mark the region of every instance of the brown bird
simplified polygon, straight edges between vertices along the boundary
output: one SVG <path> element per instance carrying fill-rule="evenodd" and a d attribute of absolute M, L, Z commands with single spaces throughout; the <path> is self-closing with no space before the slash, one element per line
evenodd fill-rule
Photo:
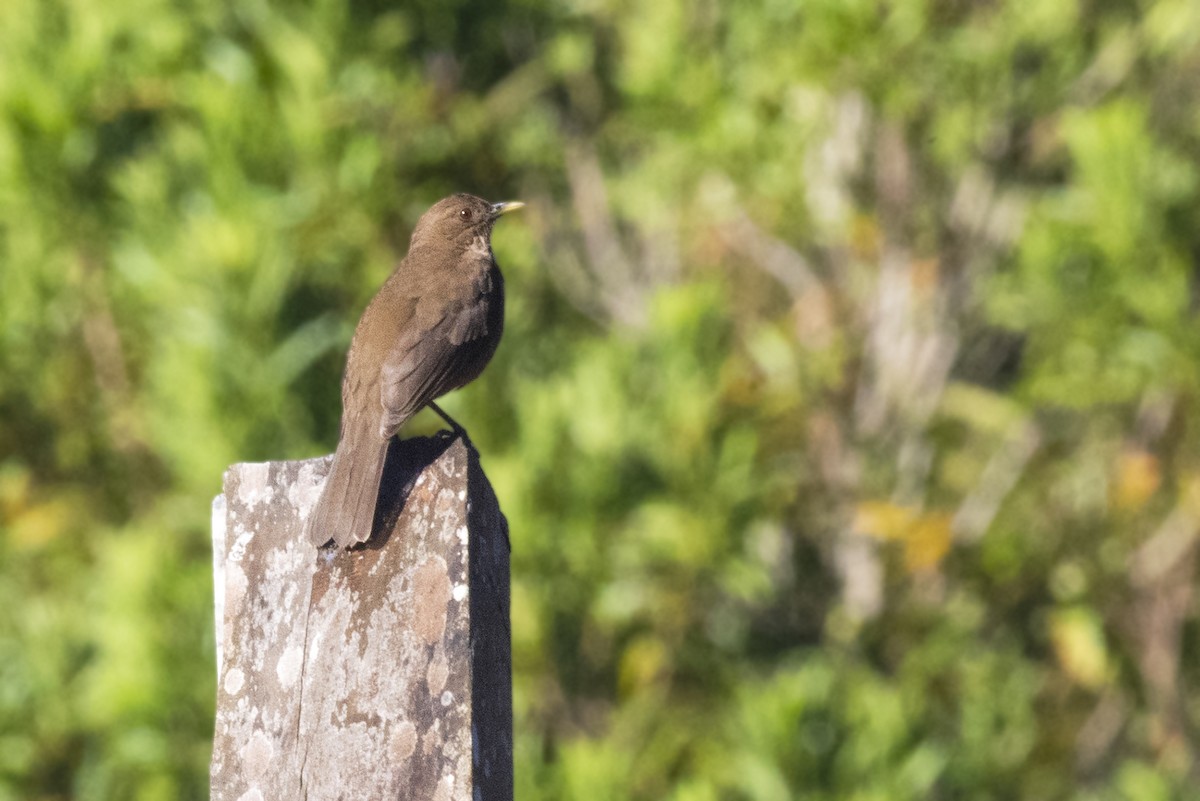
<path fill-rule="evenodd" d="M 319 547 L 332 540 L 340 548 L 367 541 L 371 534 L 388 440 L 417 412 L 427 405 L 457 427 L 432 401 L 478 377 L 494 354 L 501 338 L 504 319 L 503 279 L 491 249 L 491 231 L 498 217 L 525 205 L 519 202 L 492 203 L 468 194 L 455 194 L 436 203 L 417 221 L 407 253 L 362 314 L 350 345 L 342 385 L 343 410 L 339 440 L 325 486 L 308 522 L 310 542 Z"/>

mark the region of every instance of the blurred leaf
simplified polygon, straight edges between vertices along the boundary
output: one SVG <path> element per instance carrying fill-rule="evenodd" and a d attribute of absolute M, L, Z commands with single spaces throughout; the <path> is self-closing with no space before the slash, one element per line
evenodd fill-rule
<path fill-rule="evenodd" d="M 1134 510 L 1145 504 L 1158 490 L 1162 481 L 1160 463 L 1154 455 L 1141 451 L 1122 451 L 1117 460 L 1115 477 L 1112 487 L 1113 504 L 1119 509 Z"/>
<path fill-rule="evenodd" d="M 1069 677 L 1084 687 L 1090 689 L 1096 689 L 1108 682 L 1110 671 L 1108 660 L 1108 651 L 1100 621 L 1092 611 L 1080 606 L 1056 611 L 1051 617 L 1050 632 L 1057 659 Z"/>
<path fill-rule="evenodd" d="M 866 502 L 859 504 L 854 521 L 854 529 L 882 540 L 895 540 L 904 543 L 905 566 L 911 572 L 919 572 L 937 567 L 948 551 L 952 542 L 951 516 L 943 513 L 924 513 L 885 502 Z"/>

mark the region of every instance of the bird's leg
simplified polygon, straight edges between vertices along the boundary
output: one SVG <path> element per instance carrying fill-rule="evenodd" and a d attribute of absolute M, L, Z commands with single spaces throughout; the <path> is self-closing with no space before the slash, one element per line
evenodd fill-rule
<path fill-rule="evenodd" d="M 464 441 L 469 442 L 469 438 L 466 431 L 450 416 L 444 411 L 434 402 L 430 401 L 426 406 L 437 414 L 447 423 L 451 426 L 455 435 L 461 437 Z"/>

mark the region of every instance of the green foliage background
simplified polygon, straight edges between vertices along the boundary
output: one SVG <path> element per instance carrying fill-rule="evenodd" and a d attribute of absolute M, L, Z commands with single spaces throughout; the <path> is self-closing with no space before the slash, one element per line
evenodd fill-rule
<path fill-rule="evenodd" d="M 1196 314 L 1200 241 L 1200 10 L 1191 0 L 748 0 L 516 0 L 385 3 L 375 0 L 6 0 L 0 6 L 0 799 L 188 799 L 205 797 L 215 688 L 208 507 L 228 463 L 314 456 L 334 447 L 342 357 L 358 313 L 403 250 L 413 221 L 434 199 L 457 189 L 531 204 L 496 231 L 511 298 L 506 341 L 486 376 L 446 404 L 470 429 L 511 523 L 518 799 L 1157 800 L 1195 797 L 1200 633 L 1193 591 L 1200 517 L 1200 329 Z"/>

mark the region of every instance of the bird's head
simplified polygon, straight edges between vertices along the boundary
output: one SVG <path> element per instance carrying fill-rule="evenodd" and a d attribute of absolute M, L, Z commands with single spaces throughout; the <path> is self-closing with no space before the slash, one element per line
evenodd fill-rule
<path fill-rule="evenodd" d="M 409 251 L 422 247 L 456 248 L 466 250 L 472 247 L 482 247 L 486 253 L 494 223 L 500 216 L 525 206 L 521 201 L 490 203 L 476 196 L 464 193 L 458 193 L 440 200 L 421 216 L 413 232 Z"/>

